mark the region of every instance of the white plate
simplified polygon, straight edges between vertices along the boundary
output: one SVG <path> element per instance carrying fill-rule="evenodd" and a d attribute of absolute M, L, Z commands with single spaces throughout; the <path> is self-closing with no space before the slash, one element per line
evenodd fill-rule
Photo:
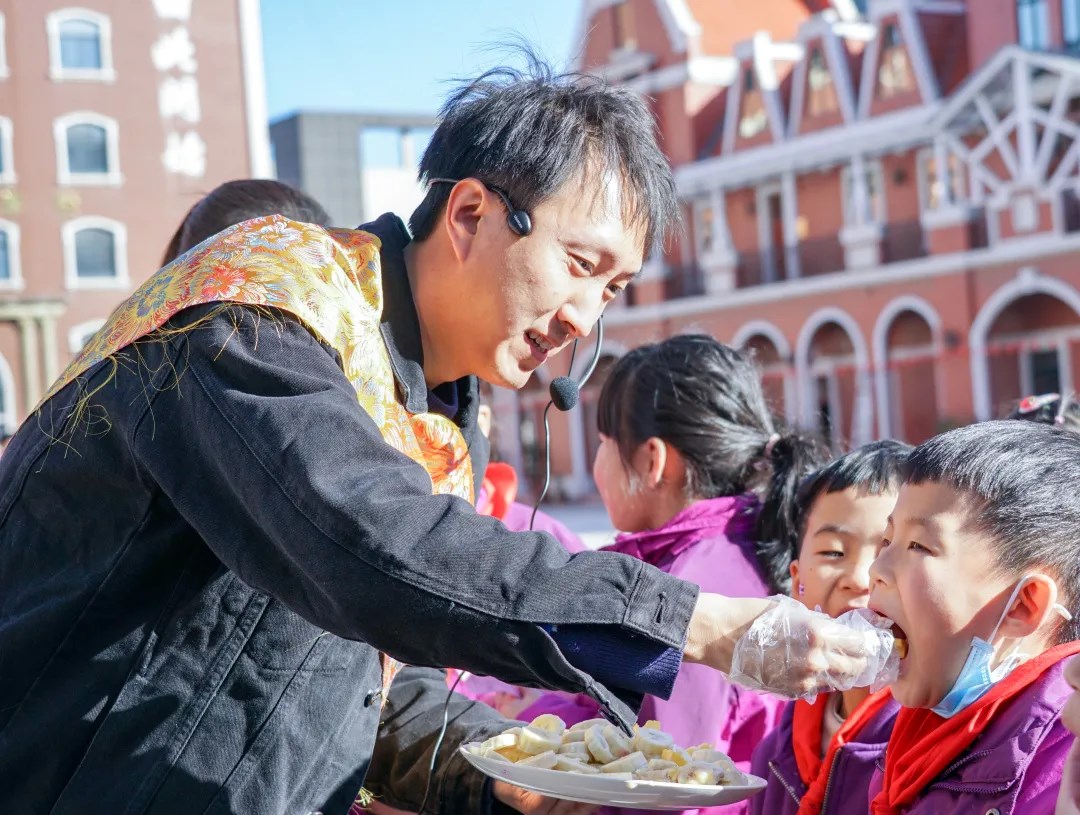
<path fill-rule="evenodd" d="M 701 786 L 649 781 L 621 780 L 601 774 L 580 774 L 518 765 L 473 754 L 468 749 L 477 745 L 465 745 L 459 748 L 463 756 L 476 768 L 488 776 L 549 797 L 592 804 L 669 811 L 721 805 L 745 800 L 764 789 L 767 781 L 756 776 L 742 773 L 742 784 L 721 786 Z"/>

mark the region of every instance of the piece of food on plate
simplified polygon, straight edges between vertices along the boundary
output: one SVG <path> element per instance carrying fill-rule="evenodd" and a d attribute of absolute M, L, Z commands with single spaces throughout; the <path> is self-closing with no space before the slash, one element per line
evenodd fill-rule
<path fill-rule="evenodd" d="M 605 720 L 593 719 L 567 727 L 563 719 L 546 713 L 525 726 L 516 726 L 481 743 L 471 745 L 466 749 L 477 755 L 526 767 L 590 775 L 601 775 L 610 779 L 668 782 L 701 786 L 738 784 L 742 777 L 729 757 L 708 742 L 684 749 L 653 720 L 635 728 L 631 737 Z"/>

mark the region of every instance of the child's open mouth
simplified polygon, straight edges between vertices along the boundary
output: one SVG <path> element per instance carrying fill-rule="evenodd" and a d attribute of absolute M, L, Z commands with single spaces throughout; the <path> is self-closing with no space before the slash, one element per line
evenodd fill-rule
<path fill-rule="evenodd" d="M 908 640 L 906 634 L 900 626 L 893 622 L 891 630 L 895 638 L 895 648 L 901 660 L 906 659 L 908 652 Z"/>

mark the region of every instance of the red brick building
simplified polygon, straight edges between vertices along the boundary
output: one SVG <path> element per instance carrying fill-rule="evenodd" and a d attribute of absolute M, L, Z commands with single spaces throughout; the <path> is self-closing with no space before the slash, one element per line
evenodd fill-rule
<path fill-rule="evenodd" d="M 685 209 L 684 232 L 653 259 L 622 307 L 608 311 L 605 355 L 683 331 L 701 330 L 757 353 L 775 409 L 794 423 L 823 432 L 839 449 L 887 435 L 917 442 L 945 427 L 995 416 L 1024 393 L 1074 390 L 1080 382 L 1080 69 L 1080 0 L 805 0 L 586 0 L 582 15 L 582 66 L 635 88 L 652 99 Z M 597 384 L 588 386 L 583 406 L 556 424 L 552 452 L 561 495 L 574 497 L 590 490 L 588 473 L 596 443 L 594 413 Z M 500 394 L 499 418 L 518 417 L 523 445 L 506 453 L 535 479 L 543 382 L 519 396 Z"/>
<path fill-rule="evenodd" d="M 204 193 L 230 178 L 270 175 L 258 0 L 78 0 L 0 0 L 0 429 L 9 431 L 25 416 L 66 363 L 122 299 L 156 269 L 168 241 L 186 210 Z"/>

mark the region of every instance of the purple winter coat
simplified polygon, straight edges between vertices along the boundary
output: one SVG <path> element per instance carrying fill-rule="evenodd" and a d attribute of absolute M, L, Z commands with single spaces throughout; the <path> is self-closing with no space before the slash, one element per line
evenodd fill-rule
<path fill-rule="evenodd" d="M 882 758 L 900 706 L 891 698 L 864 726 L 855 739 L 844 745 L 837 751 L 831 771 L 821 815 L 867 815 L 868 790 L 878 761 Z M 768 780 L 767 789 L 751 800 L 751 815 L 796 815 L 806 788 L 800 777 L 793 747 L 793 704 L 789 704 L 784 710 L 780 724 L 754 751 L 750 772 Z"/>
<path fill-rule="evenodd" d="M 756 525 L 758 502 L 751 494 L 698 501 L 659 529 L 622 535 L 607 550 L 634 555 L 667 573 L 698 584 L 704 591 L 744 597 L 766 597 L 769 593 L 754 553 L 753 531 Z M 654 719 L 684 747 L 707 741 L 731 756 L 740 769 L 748 770 L 752 751 L 775 726 L 784 703 L 778 698 L 756 693 L 731 684 L 709 667 L 685 663 L 680 670 L 669 700 L 646 695 L 638 721 Z M 525 719 L 551 711 L 572 723 L 600 715 L 595 702 L 585 697 L 549 693 L 520 715 Z M 730 806 L 684 811 L 684 815 L 742 815 L 750 809 L 747 801 Z M 624 814 L 636 811 L 623 809 L 616 811 Z"/>
<path fill-rule="evenodd" d="M 1050 669 L 1035 683 L 1008 705 L 958 760 L 945 770 L 904 813 L 909 815 L 1053 815 L 1066 757 L 1074 739 L 1061 722 L 1061 712 L 1072 691 L 1063 676 L 1066 659 Z M 869 788 L 869 801 L 881 790 L 884 763 L 880 763 Z"/>

